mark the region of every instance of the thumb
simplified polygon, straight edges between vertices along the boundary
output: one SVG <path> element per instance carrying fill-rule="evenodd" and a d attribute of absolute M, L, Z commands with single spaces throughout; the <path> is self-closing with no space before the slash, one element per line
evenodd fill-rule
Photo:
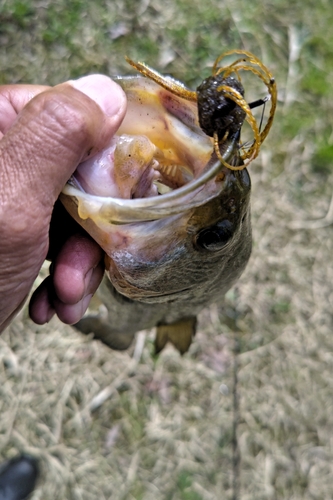
<path fill-rule="evenodd" d="M 118 128 L 125 114 L 126 102 L 125 94 L 117 84 L 107 77 L 100 75 L 93 75 L 59 85 L 37 95 L 22 109 L 17 118 L 0 142 L 0 181 L 1 186 L 0 200 L 7 213 L 12 213 L 15 208 L 23 216 L 29 212 L 29 208 L 35 212 L 41 209 L 50 217 L 54 203 L 66 182 L 81 161 L 106 146 Z"/>

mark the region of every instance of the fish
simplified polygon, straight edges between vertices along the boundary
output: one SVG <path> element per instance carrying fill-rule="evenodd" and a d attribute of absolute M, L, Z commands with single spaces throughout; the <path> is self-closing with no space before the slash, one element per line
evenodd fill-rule
<path fill-rule="evenodd" d="M 171 77 L 166 77 L 144 64 L 128 60 L 141 74 L 134 76 L 115 78 L 124 90 L 128 100 L 128 110 L 120 129 L 107 148 L 79 166 L 63 190 L 60 199 L 71 216 L 86 230 L 105 252 L 105 275 L 97 293 L 106 310 L 86 315 L 74 326 L 83 333 L 92 334 L 112 349 L 123 350 L 129 347 L 138 331 L 156 327 L 155 350 L 158 354 L 169 341 L 182 355 L 188 350 L 195 335 L 198 313 L 212 303 L 219 303 L 243 273 L 251 254 L 252 242 L 250 204 L 251 182 L 247 167 L 255 157 L 272 124 L 276 103 L 276 83 L 269 70 L 249 52 L 231 51 L 222 55 L 215 63 L 212 74 L 194 91 Z M 271 103 L 270 114 L 264 129 L 260 130 L 250 108 L 256 104 L 246 102 L 238 71 L 254 67 L 268 89 Z M 248 145 L 241 144 L 241 130 L 245 119 L 251 125 L 255 139 Z M 243 56 L 229 66 L 217 66 L 224 57 L 235 53 Z"/>

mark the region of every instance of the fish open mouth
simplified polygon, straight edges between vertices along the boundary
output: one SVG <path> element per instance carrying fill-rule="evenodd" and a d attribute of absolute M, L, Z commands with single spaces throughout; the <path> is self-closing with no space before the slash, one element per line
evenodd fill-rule
<path fill-rule="evenodd" d="M 252 54 L 246 51 L 232 50 L 221 54 L 214 63 L 212 76 L 205 79 L 195 92 L 170 77 L 165 77 L 143 63 L 137 63 L 127 58 L 128 62 L 145 77 L 117 77 L 117 81 L 126 93 L 128 104 L 127 112 L 123 123 L 109 147 L 97 157 L 82 164 L 64 188 L 61 198 L 68 211 L 81 220 L 98 219 L 110 224 L 120 224 L 161 219 L 202 205 L 220 194 L 229 170 L 243 170 L 258 155 L 260 147 L 271 127 L 276 107 L 277 93 L 275 79 L 266 66 Z M 238 74 L 241 70 L 248 71 L 259 77 L 268 89 L 269 95 L 264 98 L 248 103 L 244 99 L 244 90 Z M 271 104 L 269 115 L 263 130 L 250 110 L 269 100 Z M 239 146 L 240 132 L 245 119 L 254 133 L 254 140 Z M 221 65 L 221 60 L 230 55 L 243 55 L 227 66 Z"/>
<path fill-rule="evenodd" d="M 114 137 L 108 147 L 94 157 L 80 164 L 69 182 L 83 191 L 96 196 L 130 199 L 146 198 L 165 194 L 186 184 L 194 179 L 194 170 L 191 166 L 182 164 L 170 148 L 167 152 L 160 149 L 146 136 L 134 136 L 123 134 Z"/>
<path fill-rule="evenodd" d="M 118 83 L 123 87 L 127 95 L 128 105 L 126 115 L 118 132 L 106 149 L 93 158 L 81 163 L 70 182 L 91 195 L 118 198 L 129 200 L 152 197 L 166 194 L 183 186 L 199 176 L 212 155 L 214 141 L 201 130 L 198 121 L 197 105 L 174 95 L 147 79 L 138 77 L 118 79 Z"/>
<path fill-rule="evenodd" d="M 200 129 L 196 104 L 175 96 L 152 81 L 141 77 L 131 77 L 118 80 L 126 92 L 128 103 L 128 109 L 124 120 L 116 136 L 105 150 L 80 165 L 63 190 L 62 199 L 66 206 L 66 198 L 71 198 L 71 202 L 76 204 L 80 219 L 102 217 L 110 223 L 118 224 L 149 220 L 155 220 L 180 213 L 187 209 L 199 206 L 218 195 L 222 187 L 220 183 L 215 182 L 216 177 L 225 168 L 213 154 L 214 148 L 212 140 Z M 226 142 L 222 155 L 229 163 L 235 154 L 236 140 L 231 139 Z"/>

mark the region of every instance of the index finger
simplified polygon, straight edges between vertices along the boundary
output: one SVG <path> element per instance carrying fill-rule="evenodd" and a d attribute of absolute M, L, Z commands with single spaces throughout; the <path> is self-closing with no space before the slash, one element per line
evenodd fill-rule
<path fill-rule="evenodd" d="M 18 114 L 33 97 L 42 92 L 50 88 L 50 87 L 42 85 L 12 84 L 14 85 L 6 85 L 0 86 L 0 140 L 3 136 L 13 124 Z"/>

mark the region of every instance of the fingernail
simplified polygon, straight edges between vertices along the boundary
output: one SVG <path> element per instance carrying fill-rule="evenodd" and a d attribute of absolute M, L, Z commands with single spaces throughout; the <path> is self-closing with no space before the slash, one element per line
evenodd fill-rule
<path fill-rule="evenodd" d="M 95 101 L 99 105 L 106 115 L 111 117 L 118 114 L 125 105 L 126 99 L 125 95 L 121 87 L 105 75 L 88 75 L 77 80 L 73 80 L 69 82 L 73 87 L 82 92 Z"/>

